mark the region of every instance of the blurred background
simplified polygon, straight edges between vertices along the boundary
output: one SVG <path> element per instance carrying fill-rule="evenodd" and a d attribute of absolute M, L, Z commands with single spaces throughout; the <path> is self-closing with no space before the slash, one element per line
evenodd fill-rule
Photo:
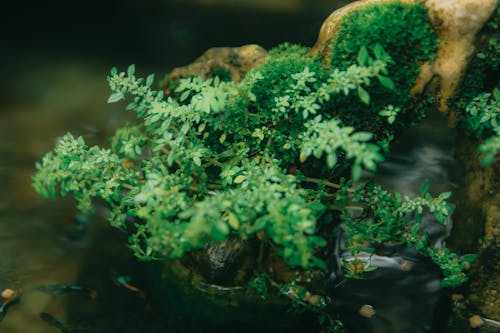
<path fill-rule="evenodd" d="M 323 0 L 107 0 L 82 1 L 10 1 L 2 4 L 0 63 L 0 291 L 9 288 L 24 290 L 20 302 L 0 310 L 0 332 L 5 333 L 95 332 L 135 332 L 139 329 L 149 332 L 162 332 L 143 312 L 144 303 L 137 307 L 137 296 L 118 284 L 116 277 L 127 276 L 140 286 L 140 274 L 128 256 L 124 235 L 112 230 L 101 220 L 95 223 L 78 216 L 71 200 L 47 201 L 37 195 L 31 187 L 31 176 L 35 170 L 35 162 L 54 146 L 58 138 L 68 131 L 84 137 L 89 144 L 106 143 L 106 138 L 129 118 L 122 105 L 106 104 L 109 92 L 105 77 L 113 65 L 123 69 L 134 62 L 139 76 L 155 72 L 160 79 L 173 67 L 188 65 L 210 47 L 257 43 L 267 49 L 286 41 L 312 46 L 315 42 L 321 23 L 335 9 L 349 1 Z M 99 296 L 93 301 L 80 293 L 61 293 L 49 287 L 57 284 L 87 286 L 96 289 Z"/>

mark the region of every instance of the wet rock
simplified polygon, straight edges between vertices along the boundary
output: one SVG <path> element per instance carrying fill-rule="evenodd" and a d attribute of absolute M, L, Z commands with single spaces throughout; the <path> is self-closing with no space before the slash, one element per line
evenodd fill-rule
<path fill-rule="evenodd" d="M 255 267 L 255 252 L 249 241 L 242 240 L 238 238 L 230 238 L 221 242 L 211 242 L 201 249 L 193 251 L 189 254 L 185 262 L 202 275 L 208 283 L 229 286 L 236 285 L 246 280 L 251 273 L 252 267 Z"/>
<path fill-rule="evenodd" d="M 484 322 L 482 318 L 478 315 L 474 315 L 469 318 L 469 324 L 471 328 L 476 328 L 480 327 L 484 325 Z"/>
<path fill-rule="evenodd" d="M 412 91 L 414 94 L 422 92 L 425 87 L 433 77 L 438 77 L 439 85 L 438 95 L 440 102 L 439 107 L 442 112 L 448 112 L 447 102 L 453 96 L 465 73 L 470 56 L 473 54 L 476 35 L 492 14 L 497 5 L 497 0 L 428 0 L 424 2 L 428 9 L 430 20 L 436 31 L 440 44 L 435 60 L 422 65 L 420 74 Z M 459 120 L 452 116 L 451 122 L 455 123 Z"/>
<path fill-rule="evenodd" d="M 477 253 L 479 257 L 472 265 L 468 273 L 471 277 L 470 293 L 466 299 L 474 309 L 479 309 L 482 316 L 500 321 L 500 299 L 497 293 L 500 281 L 500 189 L 497 185 L 500 178 L 500 171 L 493 165 L 484 169 L 481 165 L 482 157 L 477 151 L 478 142 L 468 139 L 464 134 L 458 144 L 458 155 L 462 158 L 465 170 L 464 185 L 465 190 L 459 199 L 458 212 L 451 240 L 451 246 L 468 252 Z"/>

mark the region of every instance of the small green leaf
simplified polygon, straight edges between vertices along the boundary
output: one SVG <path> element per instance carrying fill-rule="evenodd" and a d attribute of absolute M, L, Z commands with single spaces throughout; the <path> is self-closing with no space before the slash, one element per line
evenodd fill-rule
<path fill-rule="evenodd" d="M 482 162 L 482 166 L 484 167 L 487 167 L 493 162 L 495 158 L 495 154 L 488 154 L 483 158 Z"/>
<path fill-rule="evenodd" d="M 462 261 L 471 263 L 475 261 L 477 258 L 478 257 L 477 254 L 467 254 L 465 255 L 460 258 Z"/>
<path fill-rule="evenodd" d="M 353 181 L 358 181 L 361 177 L 362 170 L 361 166 L 357 163 L 355 163 L 352 168 L 351 172 L 352 174 L 351 176 Z"/>
<path fill-rule="evenodd" d="M 236 177 L 233 181 L 235 184 L 239 184 L 243 182 L 246 178 L 244 175 L 240 175 Z"/>
<path fill-rule="evenodd" d="M 228 215 L 228 223 L 233 229 L 238 230 L 240 226 L 240 223 L 237 217 L 231 212 L 229 212 Z"/>
<path fill-rule="evenodd" d="M 116 92 L 112 94 L 111 94 L 108 99 L 107 102 L 110 103 L 114 103 L 119 101 L 123 99 L 124 97 L 122 93 L 120 92 Z"/>
<path fill-rule="evenodd" d="M 361 141 L 363 142 L 368 141 L 373 138 L 373 134 L 369 132 L 356 132 L 356 133 L 352 135 L 352 139 L 357 141 Z"/>
<path fill-rule="evenodd" d="M 334 153 L 327 155 L 327 164 L 328 168 L 332 168 L 336 165 L 337 161 L 337 155 Z"/>
<path fill-rule="evenodd" d="M 112 67 L 110 71 L 110 75 L 113 76 L 117 75 L 118 71 L 116 67 Z"/>
<path fill-rule="evenodd" d="M 127 72 L 128 76 L 131 77 L 134 75 L 135 71 L 135 66 L 136 65 L 132 64 L 128 67 Z"/>
<path fill-rule="evenodd" d="M 179 99 L 181 103 L 182 102 L 185 101 L 189 96 L 191 92 L 189 90 L 185 90 L 187 91 L 184 91 L 181 95 Z"/>
<path fill-rule="evenodd" d="M 308 156 L 303 150 L 300 154 L 299 158 L 301 163 L 304 163 L 307 159 Z"/>
<path fill-rule="evenodd" d="M 194 156 L 193 159 L 194 164 L 198 166 L 201 166 L 201 160 L 199 156 Z"/>
<path fill-rule="evenodd" d="M 493 91 L 493 95 L 496 101 L 500 102 L 500 89 L 496 88 Z"/>
<path fill-rule="evenodd" d="M 154 74 L 151 74 L 147 77 L 146 82 L 146 86 L 149 87 L 153 84 L 154 80 Z"/>
<path fill-rule="evenodd" d="M 376 58 L 380 60 L 383 60 L 385 58 L 386 54 L 385 50 L 384 49 L 381 44 L 377 42 L 374 48 L 374 53 Z"/>
<path fill-rule="evenodd" d="M 390 90 L 395 90 L 395 85 L 393 81 L 393 80 L 388 77 L 383 76 L 379 75 L 381 76 L 377 76 L 378 79 L 381 84 L 381 85 Z"/>
<path fill-rule="evenodd" d="M 224 133 L 220 136 L 219 141 L 221 144 L 225 142 L 226 138 L 226 133 Z"/>
<path fill-rule="evenodd" d="M 357 89 L 358 95 L 360 99 L 363 103 L 368 105 L 370 102 L 370 97 L 367 91 L 359 85 L 358 85 Z"/>
<path fill-rule="evenodd" d="M 450 198 L 451 196 L 451 192 L 444 192 L 439 195 L 439 199 L 444 200 L 446 200 Z"/>
<path fill-rule="evenodd" d="M 364 66 L 367 64 L 369 57 L 368 51 L 367 51 L 366 47 L 363 46 L 360 50 L 358 54 L 357 61 L 360 66 Z"/>
<path fill-rule="evenodd" d="M 420 194 L 423 195 L 428 192 L 428 191 L 430 184 L 428 180 L 426 180 L 422 185 L 420 189 Z"/>

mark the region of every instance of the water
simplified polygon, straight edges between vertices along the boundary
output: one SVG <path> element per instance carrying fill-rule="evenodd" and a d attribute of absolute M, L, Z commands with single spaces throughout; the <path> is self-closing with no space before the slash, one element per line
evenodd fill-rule
<path fill-rule="evenodd" d="M 410 333 L 427 332 L 440 325 L 445 318 L 439 318 L 437 305 L 442 293 L 439 283 L 440 273 L 431 263 L 418 255 L 415 250 L 396 245 L 386 249 L 385 253 L 380 253 L 371 258 L 371 264 L 379 269 L 366 275 L 366 279 L 358 280 L 338 278 L 331 282 L 333 286 L 331 293 L 334 300 L 334 308 L 344 316 L 346 325 L 356 332 L 391 333 L 405 332 Z M 427 179 L 430 183 L 430 193 L 434 195 L 447 191 L 458 190 L 461 177 L 461 166 L 454 157 L 455 131 L 447 127 L 445 118 L 436 113 L 432 113 L 417 126 L 406 132 L 395 144 L 386 161 L 379 166 L 377 174 L 365 176 L 391 191 L 398 192 L 413 197 L 418 195 L 420 187 Z M 438 223 L 431 214 L 423 217 L 424 230 L 428 233 L 430 242 L 435 246 L 442 247 L 451 230 L 452 220 L 447 227 Z M 363 305 L 371 305 L 377 314 L 370 318 L 365 318 L 358 313 Z M 342 252 L 342 241 L 340 241 L 338 252 Z M 360 259 L 368 260 L 368 254 Z M 349 258 L 350 253 L 344 253 L 345 257 Z"/>

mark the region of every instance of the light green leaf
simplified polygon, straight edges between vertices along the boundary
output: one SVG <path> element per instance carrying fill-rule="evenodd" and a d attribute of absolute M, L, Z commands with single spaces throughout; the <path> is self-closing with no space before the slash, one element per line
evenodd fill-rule
<path fill-rule="evenodd" d="M 111 94 L 108 99 L 107 102 L 110 103 L 114 103 L 119 101 L 123 99 L 124 97 L 122 93 L 120 92 L 116 92 L 112 94 Z"/>
<path fill-rule="evenodd" d="M 243 182 L 246 178 L 244 175 L 240 175 L 236 177 L 233 181 L 235 184 L 239 184 Z"/>
<path fill-rule="evenodd" d="M 131 77 L 134 75 L 135 71 L 135 66 L 136 65 L 132 64 L 128 67 L 127 72 L 128 76 Z"/>
<path fill-rule="evenodd" d="M 428 180 L 426 180 L 422 185 L 420 189 L 420 194 L 423 195 L 427 193 L 429 188 L 430 184 Z"/>
<path fill-rule="evenodd" d="M 369 57 L 368 51 L 367 51 L 366 47 L 363 46 L 360 50 L 358 54 L 357 61 L 360 66 L 364 66 L 367 65 Z"/>
<path fill-rule="evenodd" d="M 360 99 L 363 103 L 368 105 L 370 102 L 370 97 L 367 91 L 359 85 L 358 85 L 357 89 L 358 95 Z"/>

